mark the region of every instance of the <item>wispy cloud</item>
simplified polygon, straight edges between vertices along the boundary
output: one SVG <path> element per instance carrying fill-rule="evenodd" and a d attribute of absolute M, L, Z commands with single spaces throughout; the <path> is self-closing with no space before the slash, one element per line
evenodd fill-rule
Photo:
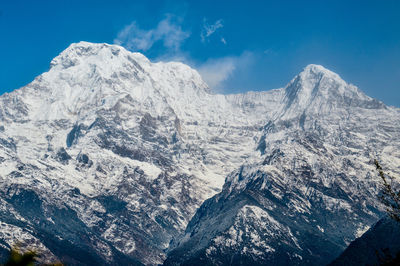
<path fill-rule="evenodd" d="M 135 21 L 130 24 L 126 26 L 118 33 L 117 37 L 114 41 L 114 43 L 125 47 L 130 50 L 135 51 L 147 51 L 157 42 L 162 40 L 164 47 L 170 50 L 177 51 L 180 49 L 182 42 L 190 36 L 190 33 L 183 30 L 178 20 L 174 19 L 174 17 L 168 14 L 165 19 L 161 20 L 155 28 L 147 30 L 141 29 Z"/>
<path fill-rule="evenodd" d="M 223 84 L 233 75 L 236 70 L 240 69 L 244 69 L 248 67 L 253 61 L 253 54 L 250 52 L 245 52 L 239 56 L 231 56 L 219 58 L 211 59 L 208 60 L 204 63 L 196 67 L 199 72 L 206 83 L 213 89 L 220 92 L 223 88 Z"/>
<path fill-rule="evenodd" d="M 203 28 L 200 35 L 202 43 L 208 40 L 210 36 L 216 32 L 219 29 L 224 27 L 222 19 L 217 20 L 214 24 L 208 24 L 206 19 L 204 19 L 203 22 Z"/>
<path fill-rule="evenodd" d="M 238 70 L 246 70 L 253 61 L 253 54 L 249 52 L 245 52 L 238 56 L 228 56 L 217 58 L 211 58 L 204 62 L 200 62 L 192 57 L 191 52 L 180 49 L 183 43 L 189 37 L 191 33 L 182 29 L 182 19 L 167 14 L 164 19 L 159 22 L 154 28 L 148 29 L 141 28 L 136 21 L 126 26 L 118 33 L 117 37 L 114 41 L 115 44 L 121 45 L 130 50 L 135 51 L 147 52 L 154 49 L 156 43 L 161 42 L 165 49 L 154 58 L 155 61 L 179 61 L 187 64 L 193 67 L 199 72 L 206 83 L 216 92 L 223 92 L 224 84 L 228 82 Z M 208 24 L 204 18 L 201 36 L 202 43 L 208 41 L 210 36 L 214 34 L 218 30 L 224 27 L 223 22 L 221 19 L 212 24 Z M 223 36 L 219 35 L 219 39 L 225 46 L 227 42 Z"/>
<path fill-rule="evenodd" d="M 265 49 L 263 52 L 264 55 L 267 55 L 272 56 L 277 55 L 277 51 L 271 48 L 267 48 L 269 49 Z"/>

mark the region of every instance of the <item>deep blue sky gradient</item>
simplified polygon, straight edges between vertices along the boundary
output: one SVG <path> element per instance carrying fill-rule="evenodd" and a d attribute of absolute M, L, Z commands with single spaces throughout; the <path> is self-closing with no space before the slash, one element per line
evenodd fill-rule
<path fill-rule="evenodd" d="M 369 95 L 379 99 L 390 105 L 400 106 L 400 1 L 249 1 L 107 1 L 79 1 L 75 0 L 63 1 L 43 1 L 1 0 L 0 8 L 0 94 L 11 91 L 27 84 L 40 74 L 48 69 L 50 61 L 73 42 L 83 41 L 112 43 L 122 29 L 134 21 L 143 29 L 152 29 L 168 14 L 180 19 L 180 25 L 184 31 L 190 32 L 190 37 L 183 42 L 180 50 L 196 65 L 211 59 L 232 56 L 239 56 L 246 52 L 252 54 L 252 61 L 244 66 L 239 66 L 223 85 L 223 92 L 227 93 L 251 90 L 266 90 L 284 86 L 309 63 L 320 64 L 337 73 L 345 80 L 356 85 Z M 201 42 L 200 36 L 205 18 L 210 24 L 221 19 L 224 26 L 216 31 L 206 42 Z M 159 43 L 143 53 L 151 59 L 155 60 L 166 53 L 165 48 Z M 227 42 L 226 46 L 219 39 L 223 37 Z"/>

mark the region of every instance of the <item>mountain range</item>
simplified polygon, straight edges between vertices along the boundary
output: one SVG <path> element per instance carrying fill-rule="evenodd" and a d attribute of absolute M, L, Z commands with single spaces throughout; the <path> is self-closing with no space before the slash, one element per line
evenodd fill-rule
<path fill-rule="evenodd" d="M 5 258 L 8 248 L 17 245 L 23 248 L 33 247 L 41 251 L 43 262 L 59 260 L 69 265 L 194 265 L 265 264 L 318 265 L 330 263 L 356 238 L 360 236 L 385 213 L 378 199 L 382 182 L 374 170 L 374 159 L 378 160 L 395 176 L 400 173 L 400 110 L 369 97 L 355 86 L 344 81 L 336 74 L 318 65 L 308 65 L 282 89 L 228 95 L 214 94 L 195 69 L 178 62 L 151 62 L 141 53 L 132 53 L 117 45 L 80 42 L 71 45 L 51 61 L 49 70 L 24 87 L 0 96 L 0 257 Z"/>

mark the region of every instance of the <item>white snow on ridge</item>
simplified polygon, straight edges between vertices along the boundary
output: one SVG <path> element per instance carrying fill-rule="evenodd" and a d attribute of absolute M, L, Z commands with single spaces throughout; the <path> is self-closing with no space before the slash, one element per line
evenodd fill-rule
<path fill-rule="evenodd" d="M 146 57 L 138 53 L 132 53 L 117 45 L 99 44 L 80 42 L 70 46 L 51 62 L 51 68 L 25 87 L 0 97 L 0 167 L 0 189 L 5 193 L 18 193 L 26 188 L 33 189 L 44 203 L 73 210 L 85 227 L 98 229 L 100 236 L 114 245 L 118 251 L 140 257 L 144 264 L 162 263 L 170 240 L 184 230 L 188 222 L 202 202 L 220 191 L 225 183 L 229 193 L 240 192 L 260 176 L 261 190 L 267 190 L 279 200 L 291 189 L 299 190 L 299 196 L 289 199 L 288 204 L 293 213 L 311 214 L 310 196 L 319 196 L 328 210 L 348 210 L 353 207 L 345 200 L 325 195 L 303 183 L 303 176 L 309 175 L 309 180 L 327 188 L 342 180 L 332 175 L 318 175 L 316 170 L 323 166 L 339 173 L 346 166 L 351 176 L 357 177 L 358 169 L 369 169 L 367 154 L 377 148 L 368 146 L 380 133 L 383 138 L 390 138 L 400 122 L 400 112 L 366 96 L 354 86 L 345 82 L 336 74 L 320 66 L 310 64 L 284 88 L 268 91 L 229 95 L 213 94 L 197 71 L 181 63 L 150 62 Z M 299 245 L 289 228 L 278 222 L 270 213 L 276 206 L 272 204 L 264 209 L 249 204 L 241 208 L 233 226 L 225 234 L 214 239 L 216 244 L 237 247 L 245 234 L 252 242 L 254 247 L 240 250 L 247 254 L 273 253 L 276 248 L 266 240 L 270 237 L 282 237 L 294 247 Z M 380 156 L 390 162 L 398 162 L 400 157 L 394 145 L 385 147 Z M 370 188 L 377 180 L 363 177 L 351 183 Z M 264 230 L 261 236 L 255 227 L 239 227 L 240 221 L 251 221 Z M 111 248 L 102 241 L 97 241 L 98 249 L 112 257 Z M 371 121 L 358 133 L 358 121 Z M 344 139 L 349 140 L 339 151 L 335 147 Z M 381 120 L 386 130 L 374 130 Z M 325 137 L 322 145 L 312 134 Z M 340 153 L 343 163 L 333 160 Z M 313 226 L 322 233 L 325 228 Z M 320 154 L 327 155 L 322 163 Z M 351 185 L 339 184 L 351 190 Z M 271 186 L 271 176 L 276 186 Z"/>

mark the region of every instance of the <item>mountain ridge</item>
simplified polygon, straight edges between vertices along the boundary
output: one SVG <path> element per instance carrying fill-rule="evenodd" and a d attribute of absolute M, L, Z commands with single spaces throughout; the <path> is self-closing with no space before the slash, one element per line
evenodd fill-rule
<path fill-rule="evenodd" d="M 300 210 L 311 213 L 306 191 L 310 191 L 322 202 L 318 210 L 338 205 L 340 210 L 356 206 L 360 220 L 351 224 L 347 233 L 336 238 L 334 247 L 344 248 L 346 241 L 351 241 L 356 229 L 365 226 L 380 213 L 379 207 L 364 199 L 368 194 L 371 198 L 376 190 L 377 180 L 366 174 L 371 171 L 367 158 L 375 152 L 386 161 L 394 162 L 386 168 L 399 171 L 395 163 L 400 157 L 395 151 L 399 144 L 399 110 L 373 101 L 343 81 L 331 82 L 328 77 L 336 75 L 320 66 L 310 65 L 297 76 L 315 85 L 308 87 L 294 79 L 285 88 L 269 91 L 230 95 L 213 94 L 195 70 L 181 63 L 152 63 L 141 54 L 131 53 L 118 45 L 81 43 L 73 44 L 52 61 L 50 69 L 22 89 L 0 96 L 0 153 L 0 220 L 7 227 L 29 231 L 25 238 L 47 248 L 46 252 L 73 264 L 90 262 L 78 254 L 62 254 L 63 247 L 72 247 L 92 255 L 97 264 L 140 263 L 152 265 L 162 263 L 166 258 L 166 250 L 186 241 L 192 227 L 202 229 L 202 215 L 195 214 L 201 210 L 211 217 L 215 214 L 218 225 L 239 228 L 247 225 L 254 231 L 259 221 L 276 226 L 262 234 L 281 234 L 294 231 L 289 222 L 267 208 L 280 204 L 293 213 Z M 276 250 L 280 255 L 273 258 L 302 262 L 299 258 L 288 258 L 277 247 L 261 241 L 259 246 L 247 245 L 250 252 L 244 253 L 243 259 L 256 258 L 255 253 L 273 254 Z M 314 87 L 322 91 L 331 88 L 350 91 L 351 101 L 342 96 L 337 103 L 329 105 L 329 100 L 336 95 L 315 93 L 320 105 L 310 101 Z M 11 247 L 17 238 L 3 233 L 2 248 Z M 292 238 L 288 238 L 292 252 L 305 258 Z M 309 81 L 306 74 L 318 75 L 322 70 L 323 82 Z M 359 202 L 349 200 L 354 190 L 361 193 Z M 279 203 L 286 187 L 291 192 L 286 201 Z M 230 217 L 217 213 L 223 202 Z M 296 90 L 289 106 L 286 91 Z M 363 178 L 355 179 L 355 172 L 363 168 Z M 200 205 L 204 202 L 216 213 L 210 213 Z M 304 177 L 312 185 L 304 191 Z M 222 252 L 215 246 L 199 247 Z M 208 232 L 207 237 L 213 241 L 215 236 Z M 346 168 L 349 174 L 344 173 L 341 167 Z M 361 188 L 353 190 L 354 183 Z"/>

